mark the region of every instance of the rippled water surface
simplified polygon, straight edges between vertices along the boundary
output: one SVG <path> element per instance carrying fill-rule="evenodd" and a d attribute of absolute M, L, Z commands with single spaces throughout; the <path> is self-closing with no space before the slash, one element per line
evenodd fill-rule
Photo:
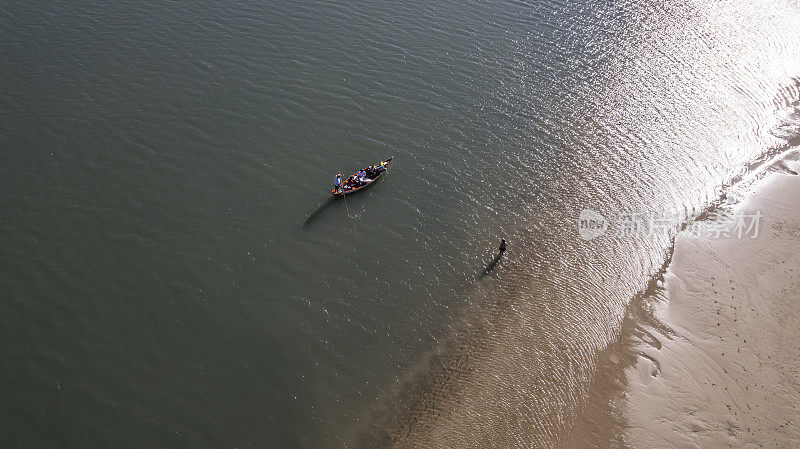
<path fill-rule="evenodd" d="M 0 435 L 12 447 L 368 447 L 393 444 L 408 447 L 549 447 L 563 440 L 585 400 L 599 351 L 617 336 L 625 306 L 665 262 L 671 233 L 619 236 L 612 232 L 588 242 L 579 238 L 575 221 L 585 207 L 608 217 L 673 211 L 682 219 L 706 207 L 731 183 L 796 136 L 800 117 L 800 7 L 796 2 L 605 1 L 553 2 L 335 2 L 331 1 L 125 2 L 14 2 L 0 5 L 0 205 L 3 240 L 0 244 L 0 388 L 3 400 Z M 336 172 L 348 173 L 394 155 L 392 169 L 374 186 L 343 201 L 329 200 L 329 183 Z M 501 236 L 509 240 L 509 252 L 495 265 L 491 259 Z"/>

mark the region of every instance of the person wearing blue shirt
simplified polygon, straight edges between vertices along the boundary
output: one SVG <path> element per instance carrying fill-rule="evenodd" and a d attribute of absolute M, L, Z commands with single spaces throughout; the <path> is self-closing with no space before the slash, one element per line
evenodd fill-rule
<path fill-rule="evenodd" d="M 334 188 L 336 191 L 340 191 L 341 190 L 341 186 L 342 174 L 340 173 L 338 173 L 333 180 Z"/>
<path fill-rule="evenodd" d="M 356 178 L 359 186 L 370 182 L 372 180 L 368 178 L 366 173 L 363 169 L 357 173 Z"/>

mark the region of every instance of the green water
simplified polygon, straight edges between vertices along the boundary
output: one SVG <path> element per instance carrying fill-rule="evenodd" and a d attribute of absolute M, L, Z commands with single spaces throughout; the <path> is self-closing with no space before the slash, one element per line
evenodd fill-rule
<path fill-rule="evenodd" d="M 616 336 L 625 304 L 663 263 L 669 236 L 581 241 L 574 224 L 583 207 L 612 214 L 674 209 L 687 215 L 710 204 L 725 184 L 794 135 L 800 94 L 800 9 L 778 1 L 755 7 L 743 2 L 650 4 L 638 1 L 554 3 L 498 2 L 263 2 L 228 2 L 18 2 L 0 6 L 0 227 L 4 237 L 0 247 L 0 439 L 3 447 L 358 447 L 413 434 L 453 435 L 450 445 L 512 446 L 552 445 L 584 399 L 597 352 Z M 343 201 L 329 201 L 330 179 L 392 156 L 395 161 L 381 182 Z M 510 241 L 505 259 L 483 276 L 502 235 Z M 429 410 L 448 410 L 451 418 L 438 423 Z M 452 351 L 465 355 L 463 366 L 448 361 Z M 469 412 L 484 403 L 482 416 Z"/>

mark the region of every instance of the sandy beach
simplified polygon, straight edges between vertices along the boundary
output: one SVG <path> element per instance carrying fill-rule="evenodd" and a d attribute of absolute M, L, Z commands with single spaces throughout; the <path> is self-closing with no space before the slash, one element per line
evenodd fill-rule
<path fill-rule="evenodd" d="M 799 162 L 783 160 L 774 165 L 767 176 L 755 183 L 741 201 L 729 207 L 729 213 L 746 220 L 729 220 L 726 230 L 699 236 L 684 231 L 676 237 L 674 251 L 665 273 L 657 279 L 655 287 L 629 305 L 620 341 L 607 350 L 596 376 L 592 397 L 566 447 L 670 447 L 693 448 L 732 447 L 800 447 L 800 285 L 800 189 Z"/>

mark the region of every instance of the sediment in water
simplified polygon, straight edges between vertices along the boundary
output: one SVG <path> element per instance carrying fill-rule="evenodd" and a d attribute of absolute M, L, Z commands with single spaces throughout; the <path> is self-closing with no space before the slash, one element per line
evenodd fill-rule
<path fill-rule="evenodd" d="M 737 313 L 726 314 L 713 329 L 697 330 L 696 313 L 665 317 L 663 311 L 691 307 L 717 307 L 711 292 L 685 290 L 684 276 L 708 279 L 719 254 L 699 251 L 713 243 L 678 236 L 660 271 L 653 275 L 648 285 L 627 304 L 618 334 L 606 347 L 587 347 L 570 340 L 570 332 L 553 332 L 581 312 L 574 301 L 565 301 L 557 314 L 536 308 L 552 308 L 554 303 L 534 300 L 547 293 L 558 295 L 552 276 L 534 276 L 509 288 L 505 282 L 476 287 L 474 296 L 494 299 L 471 304 L 451 336 L 393 391 L 379 420 L 372 416 L 372 428 L 359 437 L 357 447 L 644 447 L 674 444 L 728 444 L 744 437 L 756 442 L 794 442 L 793 423 L 778 423 L 780 414 L 796 412 L 789 403 L 783 403 L 771 419 L 744 418 L 749 401 L 738 401 L 738 397 L 756 399 L 744 379 L 758 371 L 746 373 L 744 362 L 761 366 L 767 362 L 760 355 L 751 360 L 739 358 L 744 344 L 728 348 L 724 339 L 751 334 L 747 341 L 756 341 L 755 333 L 765 333 L 772 322 L 760 316 L 752 328 L 742 329 Z M 752 265 L 742 255 L 773 254 L 800 274 L 800 265 L 789 257 L 798 250 L 782 244 L 800 222 L 800 216 L 789 215 L 764 199 L 777 195 L 786 202 L 798 188 L 796 153 L 783 152 L 752 183 L 767 174 L 771 191 L 760 190 L 750 199 L 735 205 L 727 204 L 722 196 L 694 219 L 699 221 L 712 219 L 721 209 L 749 208 L 754 204 L 769 210 L 773 226 L 778 220 L 786 223 L 778 234 L 755 240 L 725 268 L 746 285 L 753 280 Z M 797 279 L 778 272 L 774 290 L 758 290 L 761 303 L 754 310 L 773 310 L 775 295 L 783 291 L 791 299 Z M 800 357 L 786 348 L 779 355 L 761 351 L 774 365 L 768 375 L 787 374 L 776 364 L 797 363 Z M 771 346 L 778 337 L 787 341 L 797 338 L 797 315 L 783 314 L 792 324 L 778 328 L 766 345 Z M 717 407 L 704 411 L 705 389 L 719 386 L 726 393 L 715 397 Z M 719 360 L 702 358 L 710 349 L 703 345 L 721 337 Z M 799 380 L 789 378 L 769 393 L 786 395 Z M 740 285 L 732 302 L 757 294 Z M 719 377 L 698 383 L 685 383 L 710 372 Z M 718 242 L 723 253 L 737 249 L 730 243 Z M 552 320 L 531 320 L 548 312 Z M 685 271 L 687 260 L 695 265 L 690 274 Z M 739 310 L 744 305 L 728 304 L 730 310 Z M 726 375 L 739 368 L 738 378 Z M 779 184 L 770 181 L 776 176 L 784 178 Z M 695 331 L 703 340 L 692 340 Z M 734 418 L 721 414 L 727 409 Z"/>

